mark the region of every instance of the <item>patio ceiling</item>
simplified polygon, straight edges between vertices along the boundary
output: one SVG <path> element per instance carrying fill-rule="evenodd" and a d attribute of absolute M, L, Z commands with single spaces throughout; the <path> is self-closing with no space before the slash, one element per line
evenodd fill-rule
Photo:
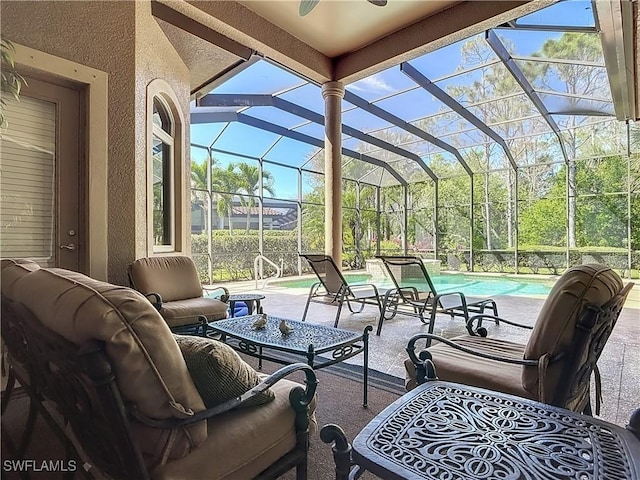
<path fill-rule="evenodd" d="M 527 14 L 516 18 L 494 15 L 492 28 L 478 29 L 482 21 L 459 31 L 455 42 L 447 35 L 421 49 L 408 48 L 390 67 L 379 69 L 389 62 L 384 59 L 344 78 L 347 89 L 342 104 L 344 162 L 360 167 L 344 169 L 347 177 L 379 185 L 407 184 L 457 172 L 463 175 L 497 169 L 515 169 L 531 160 L 520 154 L 522 138 L 536 137 L 545 148 L 545 155 L 566 162 L 580 153 L 567 150 L 567 131 L 578 128 L 602 128 L 619 120 L 636 119 L 635 54 L 628 28 L 634 14 L 631 3 L 574 1 L 550 4 L 527 5 Z M 252 144 L 244 154 L 320 173 L 323 167 L 319 159 L 324 140 L 324 107 L 317 72 L 303 76 L 263 53 L 236 50 L 235 63 L 229 60 L 223 74 L 210 84 L 193 90 L 197 99 L 191 114 L 194 143 L 224 151 L 233 138 L 252 138 Z M 308 39 L 292 25 L 306 25 L 297 13 L 297 2 L 246 2 L 240 3 L 297 37 L 303 37 L 313 49 L 333 58 L 334 79 L 340 70 L 340 58 L 351 58 L 367 46 L 389 37 L 372 27 L 369 38 L 361 31 L 337 50 L 310 34 Z M 341 8 L 367 9 L 367 2 L 341 2 L 322 0 L 306 19 L 318 12 L 315 23 L 307 24 L 307 28 L 326 27 L 328 15 L 337 15 Z M 579 49 L 545 49 L 546 42 L 558 42 L 567 32 L 574 36 L 574 42 L 597 44 L 597 52 L 584 56 Z M 422 21 L 459 7 L 468 2 L 436 2 L 440 8 L 419 14 Z M 588 79 L 574 82 L 569 89 L 561 77 L 566 70 Z M 297 142 L 296 155 L 274 154 Z M 527 2 L 516 2 L 508 12 L 515 11 Z M 215 123 L 226 124 L 220 129 L 206 127 Z M 276 10 L 289 19 L 285 21 L 271 11 Z M 388 2 L 392 4 L 431 3 L 429 2 Z M 395 6 L 388 15 L 401 15 Z M 373 68 L 374 75 L 360 76 Z M 199 2 L 188 2 L 206 10 Z"/>

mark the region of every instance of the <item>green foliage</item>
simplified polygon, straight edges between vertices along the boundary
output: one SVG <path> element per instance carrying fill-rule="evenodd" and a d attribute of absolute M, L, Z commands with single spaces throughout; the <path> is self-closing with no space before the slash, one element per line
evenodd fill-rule
<path fill-rule="evenodd" d="M 242 206 L 246 208 L 247 214 L 247 224 L 246 231 L 249 233 L 251 213 L 251 209 L 257 205 L 257 197 L 260 191 L 260 175 L 258 166 L 242 162 L 237 164 L 231 163 L 225 168 L 219 167 L 217 159 L 211 157 L 211 186 L 214 196 L 217 212 L 220 217 L 227 217 L 230 230 L 234 195 L 238 195 Z M 207 191 L 207 161 L 201 162 L 191 161 L 191 188 Z M 268 170 L 263 170 L 262 177 L 263 190 L 275 196 L 273 175 Z"/>
<path fill-rule="evenodd" d="M 640 246 L 640 154 L 632 155 L 630 164 L 631 176 L 627 175 L 627 158 L 609 153 L 620 151 L 620 132 L 612 127 L 593 125 L 583 129 L 579 128 L 589 117 L 569 114 L 553 116 L 560 126 L 568 159 L 564 157 L 554 136 L 540 133 L 540 121 L 531 119 L 531 104 L 525 95 L 514 95 L 520 88 L 500 63 L 493 62 L 494 53 L 479 35 L 463 44 L 461 68 L 475 67 L 472 83 L 465 85 L 448 84 L 447 93 L 466 105 L 473 105 L 473 112 L 507 141 L 508 148 L 519 168 L 516 174 L 504 149 L 494 141 L 460 150 L 473 173 L 473 200 L 470 178 L 460 163 L 448 154 L 429 154 L 427 164 L 438 176 L 438 225 L 434 224 L 434 184 L 430 181 L 414 183 L 414 171 L 404 165 L 401 174 L 409 181 L 406 232 L 404 222 L 404 191 L 399 185 L 380 187 L 380 212 L 376 212 L 376 187 L 351 180 L 343 180 L 343 253 L 347 264 L 360 267 L 364 259 L 374 255 L 378 246 L 382 253 L 402 253 L 401 238 L 406 235 L 409 251 L 431 250 L 437 230 L 441 259 L 455 263 L 461 271 L 470 267 L 469 253 L 473 245 L 475 268 L 488 271 L 516 271 L 515 241 L 518 237 L 517 269 L 543 273 L 554 273 L 566 268 L 568 244 L 570 263 L 595 255 L 616 265 L 625 258 L 627 235 L 627 218 L 630 217 L 633 266 L 637 269 Z M 568 93 L 557 108 L 579 113 L 584 107 L 585 97 L 608 93 L 605 74 L 588 63 L 603 63 L 598 36 L 567 33 L 546 42 L 540 52 L 532 55 L 566 59 L 586 59 L 581 63 L 520 60 L 518 64 L 528 79 L 540 89 L 561 90 Z M 324 184 L 319 176 L 310 175 L 312 191 L 305 193 L 301 221 L 306 251 L 324 251 Z M 384 183 L 374 167 L 356 159 L 343 158 L 343 178 Z M 221 181 L 214 187 L 219 193 L 218 209 L 223 209 L 225 193 L 239 191 L 251 198 L 256 192 L 256 171 L 250 165 L 235 191 Z M 413 140 L 399 129 L 378 132 L 376 136 L 394 145 L 407 145 Z M 439 120 L 450 121 L 452 130 L 463 128 L 457 115 L 444 113 Z M 415 122 L 426 131 L 436 130 L 434 115 Z M 314 156 L 306 165 L 313 171 L 323 171 L 323 156 Z M 632 147 L 640 151 L 640 128 L 632 129 Z M 627 199 L 627 190 L 631 191 L 630 214 Z M 365 151 L 368 147 L 363 143 L 354 150 Z M 578 160 L 591 156 L 602 160 Z M 474 236 L 470 238 L 472 215 Z M 512 50 L 508 40 L 503 39 L 508 49 Z"/>
<path fill-rule="evenodd" d="M 402 254 L 402 249 L 400 244 L 396 242 L 385 240 L 380 241 L 380 250 L 382 254 L 388 254 L 386 255 L 395 254 Z"/>
<path fill-rule="evenodd" d="M 192 161 L 191 164 L 191 188 L 201 190 L 207 190 L 207 162 L 199 163 Z"/>
<path fill-rule="evenodd" d="M 627 236 L 627 220 L 626 179 L 627 159 L 623 157 L 606 157 L 598 160 L 585 160 L 577 163 L 575 179 L 577 196 L 576 201 L 576 245 L 580 247 L 623 247 Z M 522 205 L 519 218 L 520 224 L 519 240 L 521 249 L 530 245 L 564 246 L 567 242 L 565 221 L 561 220 L 567 218 L 565 195 L 566 183 L 566 168 L 547 177 L 548 196 Z M 634 243 L 640 239 L 640 230 L 632 229 L 632 236 Z"/>
<path fill-rule="evenodd" d="M 1 80 L 0 87 L 0 127 L 5 126 L 6 122 L 4 111 L 7 104 L 7 96 L 15 100 L 19 101 L 20 92 L 23 85 L 28 85 L 23 76 L 16 72 L 14 58 L 15 48 L 12 42 L 2 37 L 0 41 L 1 65 L 0 70 Z"/>
<path fill-rule="evenodd" d="M 213 283 L 238 280 L 250 280 L 254 278 L 254 261 L 259 252 L 259 233 L 256 231 L 234 230 L 230 232 L 226 230 L 212 231 L 212 257 Z M 263 243 L 265 256 L 279 265 L 282 260 L 283 273 L 288 275 L 297 274 L 298 270 L 298 243 L 296 231 L 264 231 Z M 191 235 L 192 255 L 197 266 L 201 281 L 208 282 L 207 257 L 207 235 L 204 233 Z M 264 262 L 264 275 L 268 276 L 276 272 L 273 267 Z M 309 238 L 303 238 L 303 251 L 312 251 L 309 246 Z"/>
<path fill-rule="evenodd" d="M 564 199 L 558 198 L 553 198 L 549 199 L 540 199 L 522 210 L 519 219 L 520 223 L 519 244 L 525 248 L 531 244 L 553 246 L 562 246 L 566 241 L 566 232 L 565 227 L 566 209 Z"/>
<path fill-rule="evenodd" d="M 256 196 L 260 194 L 260 175 L 258 166 L 240 162 L 237 166 L 238 172 L 238 180 L 239 188 L 238 193 L 245 194 L 240 197 L 241 204 L 246 208 L 247 214 L 247 218 L 246 231 L 249 232 L 250 228 L 251 209 L 258 204 Z M 262 177 L 262 189 L 272 195 L 276 192 L 273 187 L 273 177 L 270 172 L 264 170 Z"/>
<path fill-rule="evenodd" d="M 324 251 L 324 205 L 309 204 L 303 206 L 302 213 L 302 228 L 303 236 L 309 238 L 309 248 L 313 251 Z"/>

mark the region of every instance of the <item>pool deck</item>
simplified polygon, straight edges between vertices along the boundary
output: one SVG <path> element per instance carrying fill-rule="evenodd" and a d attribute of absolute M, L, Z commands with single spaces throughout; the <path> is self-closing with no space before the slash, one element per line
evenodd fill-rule
<path fill-rule="evenodd" d="M 599 361 L 602 378 L 603 403 L 600 418 L 622 426 L 627 424 L 631 412 L 640 405 L 640 281 L 635 280 L 636 284 L 629 297 Z M 397 315 L 392 319 L 384 322 L 381 336 L 371 335 L 369 367 L 399 377 L 404 377 L 403 363 L 406 356 L 405 348 L 408 340 L 412 335 L 428 330 L 417 318 L 404 315 Z M 261 293 L 266 297 L 262 302 L 265 313 L 286 318 L 300 319 L 304 310 L 308 288 L 289 288 L 278 286 L 276 282 L 268 283 L 266 287 L 256 289 L 256 282 L 235 282 L 226 284 L 231 293 Z M 532 326 L 544 302 L 544 297 L 495 296 L 501 317 Z M 339 327 L 359 332 L 367 325 L 377 326 L 379 314 L 375 306 L 365 306 L 363 313 L 353 314 L 345 307 L 341 314 Z M 435 332 L 446 338 L 467 333 L 461 318 L 452 319 L 444 314 L 436 318 Z M 314 303 L 309 308 L 307 321 L 332 326 L 336 311 L 335 307 Z M 492 330 L 502 338 L 526 344 L 529 332 L 504 325 L 497 327 L 489 327 L 491 336 Z M 361 364 L 360 355 L 347 361 L 356 364 Z"/>

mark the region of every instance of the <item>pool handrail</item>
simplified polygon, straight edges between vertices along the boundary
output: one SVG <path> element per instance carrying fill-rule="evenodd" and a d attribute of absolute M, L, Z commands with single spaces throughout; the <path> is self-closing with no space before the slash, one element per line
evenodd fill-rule
<path fill-rule="evenodd" d="M 258 269 L 258 264 L 260 260 L 265 261 L 271 265 L 276 269 L 276 274 L 267 278 L 263 278 L 264 282 L 261 288 L 263 289 L 267 286 L 270 281 L 281 277 L 282 271 L 279 265 L 267 258 L 266 256 L 259 254 L 254 260 L 255 289 L 259 289 L 258 284 L 259 277 L 262 278 L 262 268 Z"/>

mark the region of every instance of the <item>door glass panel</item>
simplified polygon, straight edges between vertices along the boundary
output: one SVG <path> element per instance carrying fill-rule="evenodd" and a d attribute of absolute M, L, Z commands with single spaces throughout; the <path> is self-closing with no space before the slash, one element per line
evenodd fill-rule
<path fill-rule="evenodd" d="M 4 111 L 7 121 L 1 132 L 0 195 L 0 248 L 2 257 L 30 258 L 45 267 L 56 267 L 55 230 L 56 195 L 55 178 L 55 154 L 56 110 L 55 104 L 22 95 L 20 102 L 6 98 L 7 104 Z"/>

